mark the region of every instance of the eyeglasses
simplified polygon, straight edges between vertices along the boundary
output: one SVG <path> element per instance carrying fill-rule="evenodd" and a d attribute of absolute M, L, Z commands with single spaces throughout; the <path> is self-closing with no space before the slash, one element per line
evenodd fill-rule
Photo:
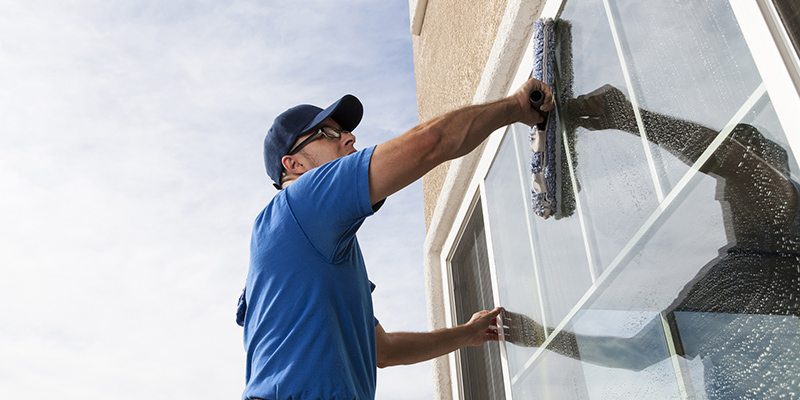
<path fill-rule="evenodd" d="M 311 142 L 323 136 L 330 139 L 336 139 L 340 138 L 343 133 L 352 133 L 348 131 L 328 126 L 325 126 L 320 128 L 314 133 L 300 143 L 288 152 L 286 155 L 293 155 L 300 151 L 304 147 Z"/>

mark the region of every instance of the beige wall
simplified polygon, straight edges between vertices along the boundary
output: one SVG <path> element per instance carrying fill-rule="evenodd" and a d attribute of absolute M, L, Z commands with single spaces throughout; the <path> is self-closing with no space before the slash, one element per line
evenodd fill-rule
<path fill-rule="evenodd" d="M 508 0 L 428 0 L 419 36 L 413 36 L 414 58 L 418 108 L 421 122 L 461 106 L 470 104 L 474 96 L 491 50 Z M 433 170 L 423 178 L 424 204 L 425 229 L 429 227 L 432 214 L 449 165 L 447 162 Z"/>

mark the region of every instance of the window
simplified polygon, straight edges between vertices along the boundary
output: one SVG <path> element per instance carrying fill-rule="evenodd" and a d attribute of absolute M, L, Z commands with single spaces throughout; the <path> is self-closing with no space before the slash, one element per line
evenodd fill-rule
<path fill-rule="evenodd" d="M 493 298 L 485 231 L 480 201 L 478 201 L 470 215 L 463 232 L 456 245 L 449 263 L 450 267 L 455 321 L 459 325 L 469 321 L 474 312 L 495 307 Z M 499 347 L 496 342 L 479 347 L 459 349 L 460 378 L 462 398 L 466 400 L 503 399 L 504 387 Z"/>
<path fill-rule="evenodd" d="M 558 69 L 564 168 L 576 206 L 573 216 L 544 220 L 531 213 L 528 128 L 521 125 L 509 127 L 483 177 L 483 206 L 489 247 L 487 263 L 493 265 L 500 305 L 521 316 L 527 333 L 542 327 L 542 341 L 509 340 L 504 345 L 512 398 L 711 398 L 775 398 L 797 392 L 800 352 L 800 168 L 728 2 L 626 2 L 611 0 L 566 0 L 560 15 Z M 469 218 L 470 226 L 480 213 L 480 204 Z"/>

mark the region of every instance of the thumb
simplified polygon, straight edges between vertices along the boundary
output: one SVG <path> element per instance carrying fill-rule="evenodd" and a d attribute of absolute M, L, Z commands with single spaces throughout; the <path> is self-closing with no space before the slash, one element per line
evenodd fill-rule
<path fill-rule="evenodd" d="M 493 318 L 499 315 L 504 309 L 501 307 L 495 307 L 495 308 L 488 312 L 484 317 Z"/>

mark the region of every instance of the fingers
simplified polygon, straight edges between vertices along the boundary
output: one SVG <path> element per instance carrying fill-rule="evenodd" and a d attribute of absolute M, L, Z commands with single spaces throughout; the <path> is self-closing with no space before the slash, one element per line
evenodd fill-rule
<path fill-rule="evenodd" d="M 533 126 L 544 121 L 548 112 L 552 111 L 555 106 L 552 89 L 545 83 L 533 78 L 531 78 L 522 85 L 512 97 L 518 106 L 518 112 L 517 121 Z M 541 103 L 537 106 L 533 106 L 530 101 L 531 94 L 535 91 L 541 91 L 544 97 Z"/>
<path fill-rule="evenodd" d="M 487 340 L 495 341 L 499 341 L 499 333 L 497 328 L 495 327 L 490 327 L 484 331 L 484 339 Z"/>
<path fill-rule="evenodd" d="M 487 320 L 491 324 L 496 324 L 497 322 L 497 316 L 503 311 L 503 307 L 495 307 L 494 309 L 481 311 L 482 315 L 482 319 Z"/>
<path fill-rule="evenodd" d="M 532 92 L 538 90 L 542 92 L 544 96 L 544 98 L 541 104 L 535 111 L 548 112 L 554 109 L 554 100 L 552 95 L 552 91 L 549 85 L 545 84 L 545 83 L 534 78 L 530 78 L 523 86 L 521 90 L 526 98 L 528 98 Z"/>
<path fill-rule="evenodd" d="M 549 112 L 553 110 L 555 106 L 555 104 L 550 86 L 541 82 L 539 82 L 542 90 L 545 94 L 545 98 L 540 108 L 539 109 L 544 112 Z"/>

